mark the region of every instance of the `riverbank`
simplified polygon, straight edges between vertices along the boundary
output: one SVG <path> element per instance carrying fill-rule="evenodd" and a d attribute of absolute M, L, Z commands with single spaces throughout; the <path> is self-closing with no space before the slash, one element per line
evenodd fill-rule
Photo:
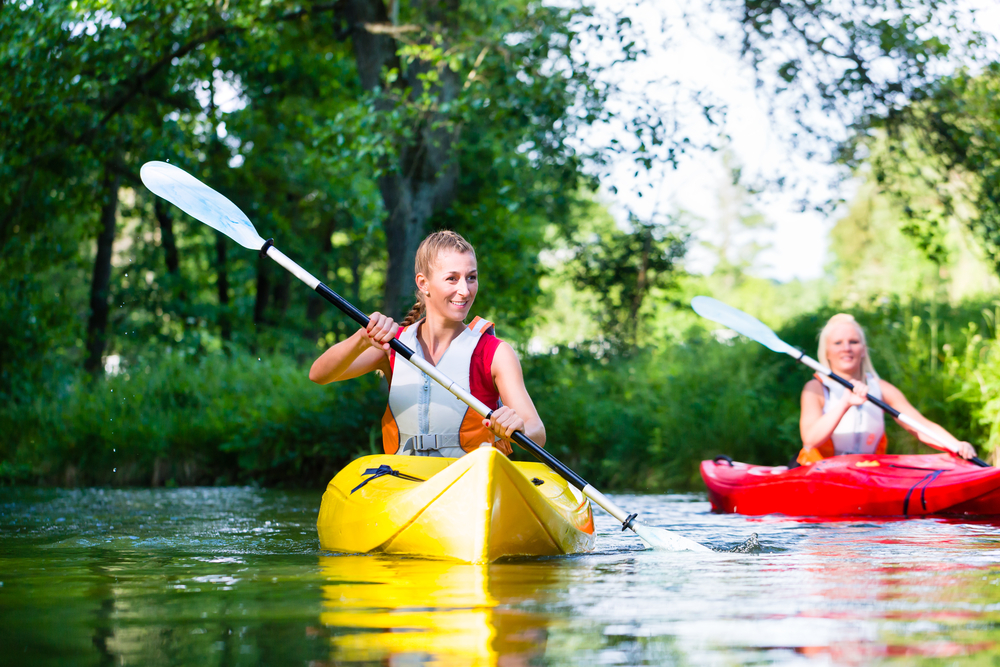
<path fill-rule="evenodd" d="M 245 349 L 187 354 L 149 350 L 98 379 L 67 370 L 36 386 L 24 387 L 0 409 L 0 428 L 9 435 L 0 446 L 0 483 L 50 486 L 173 486 L 242 484 L 320 488 L 350 459 L 380 450 L 379 422 L 385 402 L 384 383 L 374 376 L 320 388 L 307 380 L 307 362 L 284 354 L 256 355 Z M 756 344 L 693 326 L 682 339 L 631 351 L 612 352 L 599 345 L 579 345 L 521 357 L 527 384 L 548 429 L 550 450 L 590 481 L 607 489 L 657 492 L 700 489 L 697 461 L 722 453 L 749 462 L 774 465 L 787 462 L 798 449 L 798 396 L 809 370 Z M 868 331 L 869 343 L 879 375 L 897 385 L 924 414 L 984 449 L 1000 422 L 1000 381 L 994 313 L 989 304 L 972 302 L 956 307 L 888 301 L 853 311 Z M 796 317 L 777 333 L 788 342 L 813 353 L 818 331 L 834 309 L 828 308 Z M 913 439 L 890 423 L 891 452 L 923 451 Z"/>

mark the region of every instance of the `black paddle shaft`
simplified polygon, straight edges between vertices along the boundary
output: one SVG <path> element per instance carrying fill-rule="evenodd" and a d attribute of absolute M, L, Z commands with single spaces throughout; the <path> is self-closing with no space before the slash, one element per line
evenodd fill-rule
<path fill-rule="evenodd" d="M 880 399 L 873 396 L 870 393 L 866 395 L 867 400 L 871 402 L 878 407 L 895 418 L 899 418 L 901 413 L 890 406 Z M 854 385 L 848 380 L 832 372 L 828 376 L 846 388 L 853 391 Z M 978 457 L 973 457 L 970 461 L 981 467 L 990 467 L 990 465 Z"/>
<path fill-rule="evenodd" d="M 533 441 L 521 431 L 516 431 L 512 434 L 511 439 L 538 459 L 553 469 L 565 479 L 582 491 L 589 483 Z M 367 327 L 370 320 L 368 316 L 320 281 L 314 290 L 363 327 Z M 390 342 L 390 347 L 398 354 L 409 360 L 415 352 L 394 337 Z M 484 417 L 488 419 L 492 416 L 492 411 Z"/>

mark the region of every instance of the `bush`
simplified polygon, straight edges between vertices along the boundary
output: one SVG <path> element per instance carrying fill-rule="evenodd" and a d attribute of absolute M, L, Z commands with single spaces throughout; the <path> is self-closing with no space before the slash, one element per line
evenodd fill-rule
<path fill-rule="evenodd" d="M 57 390 L 42 392 L 20 405 L 8 405 L 0 411 L 0 426 L 8 435 L 0 449 L 4 465 L 0 472 L 5 481 L 71 485 L 84 484 L 134 485 L 240 483 L 323 483 L 358 452 L 369 452 L 369 433 L 384 399 L 374 376 L 343 385 L 319 388 L 308 380 L 307 371 L 292 360 L 280 356 L 261 359 L 219 353 L 192 358 L 172 353 L 141 367 L 135 366 L 115 376 L 93 380 L 80 372 L 66 377 Z"/>

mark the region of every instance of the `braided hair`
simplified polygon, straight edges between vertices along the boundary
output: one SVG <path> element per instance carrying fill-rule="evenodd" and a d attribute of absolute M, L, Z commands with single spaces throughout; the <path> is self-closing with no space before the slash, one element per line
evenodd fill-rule
<path fill-rule="evenodd" d="M 475 251 L 471 244 L 458 233 L 448 230 L 442 230 L 431 234 L 425 238 L 417 249 L 415 261 L 415 274 L 431 275 L 431 270 L 441 252 L 448 251 L 471 253 L 475 258 Z M 426 312 L 425 296 L 418 290 L 416 294 L 417 301 L 404 318 L 401 324 L 404 328 L 416 322 L 424 316 Z"/>

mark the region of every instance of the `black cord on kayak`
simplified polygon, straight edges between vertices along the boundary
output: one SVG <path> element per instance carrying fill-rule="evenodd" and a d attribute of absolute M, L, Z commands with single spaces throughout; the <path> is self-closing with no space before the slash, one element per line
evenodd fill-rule
<path fill-rule="evenodd" d="M 388 465 L 384 464 L 375 469 L 367 469 L 363 475 L 371 475 L 352 490 L 351 495 L 371 481 L 382 476 L 392 476 L 409 481 L 415 481 L 422 482 L 426 480 L 418 478 L 393 469 Z"/>
<path fill-rule="evenodd" d="M 626 519 L 623 523 L 622 532 L 629 528 L 631 528 L 632 521 L 639 515 L 636 513 L 631 513 Z"/>

